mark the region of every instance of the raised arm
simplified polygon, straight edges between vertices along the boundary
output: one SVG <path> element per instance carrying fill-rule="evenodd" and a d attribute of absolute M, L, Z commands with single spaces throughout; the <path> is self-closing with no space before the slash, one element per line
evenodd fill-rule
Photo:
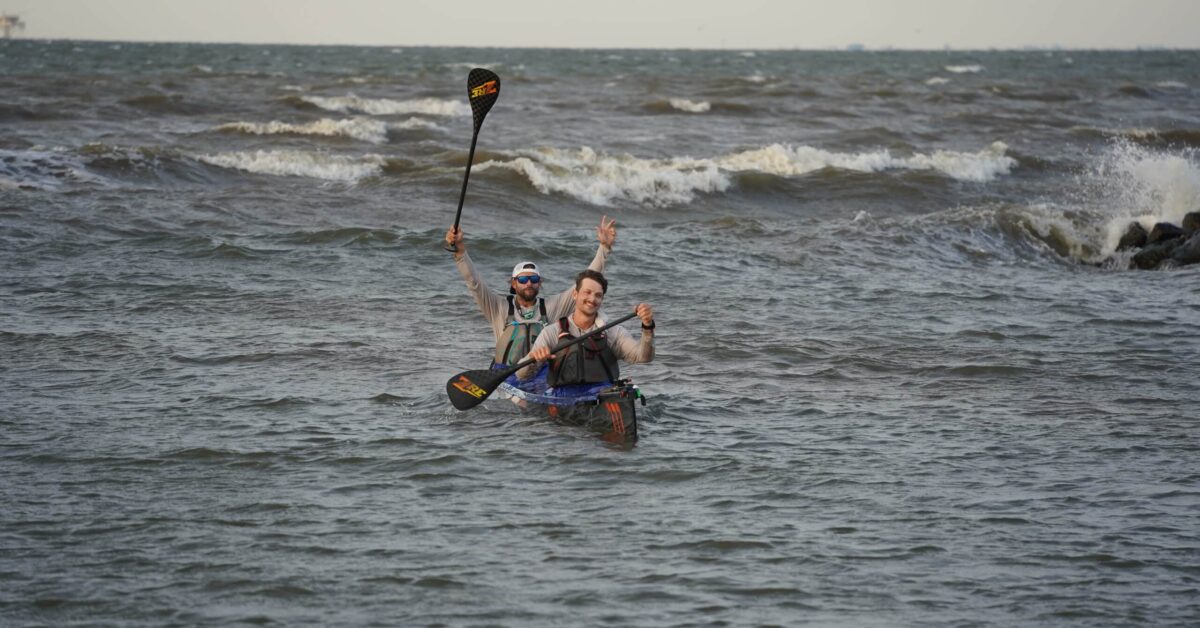
<path fill-rule="evenodd" d="M 490 290 L 477 270 L 467 252 L 467 248 L 461 228 L 452 228 L 447 231 L 446 238 L 447 244 L 453 244 L 456 248 L 454 255 L 456 266 L 466 285 L 486 318 L 492 323 L 497 311 L 506 311 L 506 305 L 502 296 L 497 294 Z"/>
<path fill-rule="evenodd" d="M 588 268 L 602 273 L 617 236 L 617 232 L 614 219 L 609 219 L 605 214 L 596 230 L 599 245 L 595 255 Z M 571 293 L 574 288 L 573 282 L 563 291 L 546 300 L 548 315 L 553 321 L 569 314 L 573 305 L 571 298 Z"/>

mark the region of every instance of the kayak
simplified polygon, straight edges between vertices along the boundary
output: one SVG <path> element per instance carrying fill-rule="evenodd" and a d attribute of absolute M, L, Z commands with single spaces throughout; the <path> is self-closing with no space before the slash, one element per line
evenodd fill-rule
<path fill-rule="evenodd" d="M 562 423 L 584 427 L 601 433 L 606 440 L 617 442 L 635 442 L 638 437 L 636 406 L 638 402 L 645 406 L 646 401 L 639 388 L 627 379 L 612 383 L 564 387 L 556 389 L 546 387 L 546 368 L 533 378 L 524 382 L 512 375 L 496 388 L 500 397 L 508 399 L 526 411 L 542 413 Z"/>

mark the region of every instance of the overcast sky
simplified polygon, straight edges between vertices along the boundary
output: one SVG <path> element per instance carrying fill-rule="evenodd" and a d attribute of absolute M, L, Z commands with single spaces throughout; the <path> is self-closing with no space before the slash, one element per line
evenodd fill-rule
<path fill-rule="evenodd" d="M 21 37 L 113 40 L 385 45 L 389 46 L 454 45 L 521 47 L 745 48 L 841 48 L 854 43 L 873 48 L 1012 48 L 1059 45 L 1073 48 L 1200 47 L 1200 0 L 588 0 L 88 0 L 0 0 L 0 11 L 19 14 L 28 25 Z"/>

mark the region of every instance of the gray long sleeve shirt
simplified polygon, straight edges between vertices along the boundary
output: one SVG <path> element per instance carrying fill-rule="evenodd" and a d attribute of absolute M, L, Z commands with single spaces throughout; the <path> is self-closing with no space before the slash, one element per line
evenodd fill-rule
<path fill-rule="evenodd" d="M 643 363 L 652 361 L 654 356 L 653 330 L 643 329 L 639 339 L 635 340 L 630 332 L 619 326 L 615 326 L 605 332 L 609 346 L 617 358 L 628 363 Z M 557 345 L 560 329 L 556 324 L 543 329 L 534 343 L 532 349 L 542 346 L 552 349 Z M 598 316 L 593 325 L 586 329 L 580 329 L 570 317 L 569 320 L 569 331 L 572 336 L 577 337 L 606 323 Z M 535 363 L 516 372 L 519 379 L 528 379 L 536 374 L 541 365 Z"/>
<path fill-rule="evenodd" d="M 491 327 L 497 343 L 507 332 L 507 328 L 511 320 L 508 313 L 507 295 L 490 290 L 470 258 L 468 253 L 464 251 L 461 257 L 456 257 L 456 265 L 468 288 Z M 569 314 L 573 309 L 574 304 L 571 298 L 571 292 L 574 286 L 571 282 L 563 292 L 548 297 L 544 297 L 548 322 L 552 323 Z M 603 271 L 610 249 L 601 244 L 588 268 L 599 272 Z M 540 316 L 536 303 L 531 308 L 524 308 L 514 299 L 515 316 L 519 318 L 531 310 L 533 316 Z"/>

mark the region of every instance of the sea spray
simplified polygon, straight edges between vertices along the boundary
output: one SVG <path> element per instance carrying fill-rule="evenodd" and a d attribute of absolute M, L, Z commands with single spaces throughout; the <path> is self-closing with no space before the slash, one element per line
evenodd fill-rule
<path fill-rule="evenodd" d="M 1102 254 L 1110 254 L 1114 252 L 1120 239 L 1130 222 L 1136 221 L 1148 231 L 1159 221 L 1179 225 L 1187 212 L 1200 210 L 1200 162 L 1194 149 L 1178 151 L 1153 150 L 1125 141 L 1118 141 L 1082 180 L 1087 189 L 1085 194 L 1098 211 L 1107 216 Z"/>

